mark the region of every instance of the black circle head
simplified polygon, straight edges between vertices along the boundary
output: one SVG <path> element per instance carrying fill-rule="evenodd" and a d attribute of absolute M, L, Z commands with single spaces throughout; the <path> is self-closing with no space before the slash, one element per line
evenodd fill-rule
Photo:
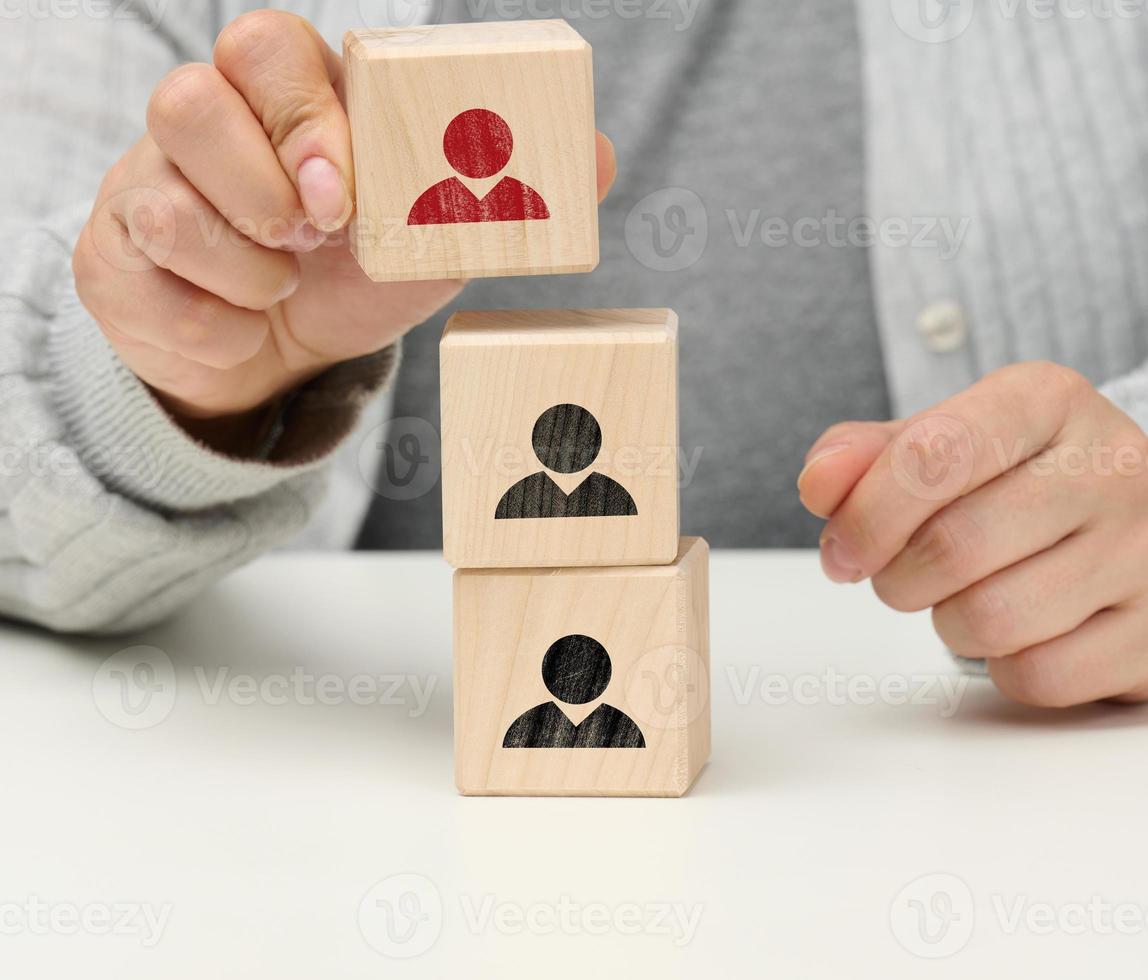
<path fill-rule="evenodd" d="M 533 447 L 538 459 L 547 469 L 566 474 L 576 473 L 589 467 L 597 457 L 601 449 L 602 438 L 599 423 L 589 411 L 577 405 L 565 404 L 552 407 L 543 413 L 535 424 L 532 437 Z"/>
<path fill-rule="evenodd" d="M 552 644 L 545 655 L 542 666 L 542 675 L 546 687 L 557 700 L 570 704 L 586 704 L 600 697 L 609 685 L 612 674 L 612 665 L 606 649 L 594 639 L 583 635 L 569 635 Z"/>

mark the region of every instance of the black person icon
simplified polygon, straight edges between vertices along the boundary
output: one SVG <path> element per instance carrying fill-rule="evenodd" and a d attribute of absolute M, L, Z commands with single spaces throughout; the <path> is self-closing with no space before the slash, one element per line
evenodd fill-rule
<path fill-rule="evenodd" d="M 553 700 L 530 709 L 514 721 L 505 733 L 503 748 L 646 748 L 645 739 L 639 727 L 623 712 L 603 702 L 576 726 Z M 543 659 L 542 676 L 547 689 L 558 701 L 573 705 L 587 704 L 602 696 L 611 681 L 612 665 L 606 649 L 595 640 L 585 635 L 575 634 L 563 637 L 550 646 Z"/>
<path fill-rule="evenodd" d="M 597 472 L 592 473 L 568 495 L 543 471 L 526 477 L 508 490 L 497 505 L 495 520 L 545 518 L 607 517 L 638 516 L 637 507 L 629 492 L 615 481 Z M 544 467 L 563 474 L 578 473 L 590 467 L 598 457 L 602 443 L 601 428 L 592 414 L 580 405 L 562 404 L 549 408 L 536 421 L 532 435 L 534 452 Z"/>
<path fill-rule="evenodd" d="M 551 217 L 546 203 L 536 191 L 513 177 L 505 177 L 481 199 L 456 177 L 451 176 L 425 191 L 411 209 L 407 222 L 408 226 L 538 220 L 546 220 Z M 447 127 L 443 141 L 443 150 L 448 162 L 457 173 L 472 179 L 483 179 L 495 176 L 509 164 L 515 143 L 509 124 L 498 114 L 486 109 L 471 109 L 456 116 Z"/>

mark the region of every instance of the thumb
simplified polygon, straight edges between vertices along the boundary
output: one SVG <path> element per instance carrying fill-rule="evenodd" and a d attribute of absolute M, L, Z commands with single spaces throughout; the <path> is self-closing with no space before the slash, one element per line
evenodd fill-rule
<path fill-rule="evenodd" d="M 215 65 L 247 103 L 265 131 L 285 173 L 295 186 L 304 209 L 314 226 L 325 233 L 340 230 L 350 217 L 354 192 L 354 176 L 349 121 L 338 96 L 343 86 L 341 62 L 311 24 L 301 17 L 281 10 L 253 10 L 232 21 L 220 34 L 213 52 Z"/>
<path fill-rule="evenodd" d="M 807 454 L 804 468 L 797 481 L 801 503 L 815 516 L 827 519 L 833 514 L 889 444 L 904 427 L 905 422 L 899 420 L 887 422 L 847 422 L 831 427 L 816 441 Z"/>

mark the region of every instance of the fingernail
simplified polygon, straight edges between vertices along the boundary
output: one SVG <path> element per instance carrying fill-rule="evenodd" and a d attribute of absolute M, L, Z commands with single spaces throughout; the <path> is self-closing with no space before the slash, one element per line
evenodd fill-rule
<path fill-rule="evenodd" d="M 337 168 L 329 161 L 321 157 L 310 157 L 301 164 L 298 171 L 298 179 L 302 203 L 312 221 L 319 230 L 328 232 L 338 230 L 350 215 L 351 206 L 348 193 Z"/>
<path fill-rule="evenodd" d="M 284 301 L 294 294 L 300 285 L 301 279 L 301 271 L 296 261 L 294 269 L 290 277 L 286 280 L 281 288 L 271 301 L 272 306 L 276 305 Z"/>
<path fill-rule="evenodd" d="M 799 487 L 812 468 L 824 460 L 845 450 L 850 448 L 851 444 L 847 442 L 833 442 L 821 448 L 806 461 L 805 465 L 798 478 L 797 483 Z"/>
<path fill-rule="evenodd" d="M 823 570 L 832 581 L 839 583 L 856 583 L 863 577 L 859 563 L 854 559 L 848 549 L 837 538 L 827 535 L 822 537 L 821 546 L 821 558 Z"/>

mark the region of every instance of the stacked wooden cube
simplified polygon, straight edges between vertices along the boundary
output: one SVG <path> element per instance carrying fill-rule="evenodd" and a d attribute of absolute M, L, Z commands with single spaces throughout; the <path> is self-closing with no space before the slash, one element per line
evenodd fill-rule
<path fill-rule="evenodd" d="M 709 756 L 708 546 L 679 534 L 678 323 L 672 310 L 492 311 L 455 314 L 441 342 L 444 552 L 454 567 L 455 747 L 457 788 L 466 795 L 679 796 L 686 791 Z M 365 272 L 380 281 L 587 271 L 597 265 L 597 217 L 591 53 L 588 45 L 562 21 L 441 26 L 396 32 L 352 32 L 347 43 L 348 88 L 358 183 L 354 247 Z"/>

